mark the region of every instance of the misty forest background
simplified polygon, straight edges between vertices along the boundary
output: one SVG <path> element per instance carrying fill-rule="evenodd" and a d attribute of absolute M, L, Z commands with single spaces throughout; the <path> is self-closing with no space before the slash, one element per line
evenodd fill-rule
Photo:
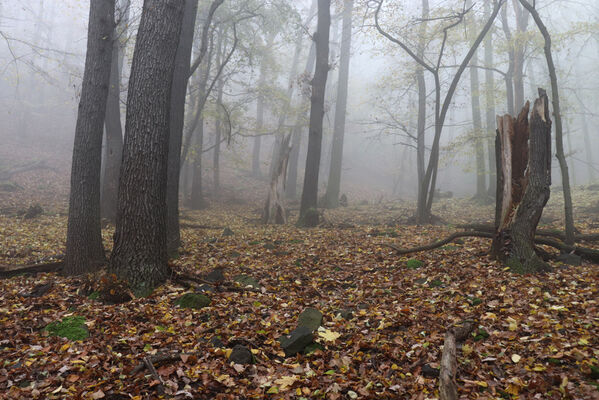
<path fill-rule="evenodd" d="M 595 1 L 501 0 L 67 0 L 0 0 L 0 333 L 0 398 L 231 398 L 564 399 L 599 399 L 599 247 L 599 155 L 598 122 L 599 5 Z"/>

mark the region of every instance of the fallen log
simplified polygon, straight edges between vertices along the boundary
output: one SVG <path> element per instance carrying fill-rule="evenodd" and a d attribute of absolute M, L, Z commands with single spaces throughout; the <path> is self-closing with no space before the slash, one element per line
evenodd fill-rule
<path fill-rule="evenodd" d="M 457 373 L 457 363 L 456 344 L 467 339 L 469 335 L 473 332 L 478 324 L 472 321 L 466 321 L 460 325 L 451 328 L 446 332 L 441 361 L 439 380 L 439 396 L 440 400 L 457 400 L 458 398 L 456 377 Z"/>
<path fill-rule="evenodd" d="M 431 244 L 413 248 L 407 249 L 402 249 L 390 244 L 381 244 L 384 246 L 390 248 L 394 250 L 400 255 L 425 251 L 432 250 L 440 247 L 452 242 L 456 239 L 464 237 L 472 237 L 493 238 L 493 233 L 484 232 L 466 231 L 464 232 L 457 232 L 452 234 L 448 237 L 442 240 L 435 242 Z"/>
<path fill-rule="evenodd" d="M 63 261 L 56 261 L 54 262 L 42 263 L 27 265 L 0 265 L 0 278 L 9 278 L 21 274 L 35 274 L 45 272 L 58 272 L 62 270 L 64 264 Z"/>

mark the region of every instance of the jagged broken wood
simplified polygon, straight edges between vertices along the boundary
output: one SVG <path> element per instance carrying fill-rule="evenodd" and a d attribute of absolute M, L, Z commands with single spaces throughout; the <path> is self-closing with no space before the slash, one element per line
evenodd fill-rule
<path fill-rule="evenodd" d="M 262 222 L 266 224 L 285 224 L 287 221 L 287 214 L 285 202 L 285 192 L 288 162 L 291 150 L 289 144 L 291 139 L 291 135 L 287 135 L 283 140 L 279 148 L 278 154 L 276 158 L 277 164 L 273 170 L 267 198 L 262 215 Z"/>
<path fill-rule="evenodd" d="M 471 321 L 466 321 L 460 325 L 451 328 L 446 332 L 441 361 L 439 380 L 439 396 L 440 400 L 458 400 L 456 376 L 457 376 L 457 357 L 456 344 L 467 339 L 469 335 L 473 332 L 478 323 Z"/>

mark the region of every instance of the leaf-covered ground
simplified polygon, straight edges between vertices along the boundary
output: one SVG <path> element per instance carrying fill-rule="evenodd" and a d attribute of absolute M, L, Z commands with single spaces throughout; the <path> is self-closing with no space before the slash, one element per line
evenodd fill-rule
<path fill-rule="evenodd" d="M 209 294 L 211 305 L 196 311 L 175 306 L 174 301 L 189 290 L 171 281 L 148 297 L 113 306 L 77 293 L 86 279 L 46 274 L 0 279 L 0 398 L 19 399 L 130 399 L 158 398 L 161 387 L 169 398 L 228 399 L 365 399 L 370 398 L 437 399 L 438 371 L 445 331 L 454 323 L 475 319 L 480 326 L 458 351 L 460 395 L 468 399 L 599 399 L 599 269 L 593 264 L 569 267 L 554 263 L 554 272 L 540 276 L 516 276 L 487 257 L 488 239 L 468 239 L 425 253 L 400 257 L 382 245 L 389 242 L 402 248 L 424 244 L 456 231 L 459 223 L 489 221 L 493 208 L 454 198 L 436 203 L 433 211 L 448 223 L 434 228 L 406 225 L 414 204 L 393 202 L 349 207 L 326 213 L 327 223 L 319 229 L 263 226 L 257 223 L 260 194 L 255 195 L 250 206 L 214 202 L 209 210 L 183 213 L 183 252 L 173 263 L 175 270 L 200 276 L 222 266 L 226 280 L 219 290 Z M 67 179 L 53 171 L 36 171 L 18 177 L 22 191 L 0 194 L 0 264 L 17 265 L 49 260 L 65 251 Z M 307 307 L 315 307 L 324 314 L 323 330 L 315 335 L 323 348 L 310 354 L 286 357 L 277 339 L 295 329 L 299 313 Z M 599 222 L 591 208 L 599 201 L 599 191 L 576 190 L 577 226 L 583 233 L 598 232 Z M 74 341 L 51 335 L 47 325 L 65 319 L 85 324 L 82 340 Z M 559 229 L 561 221 L 560 193 L 555 189 L 542 223 Z M 145 368 L 133 373 L 146 356 L 182 353 L 155 366 L 163 385 Z M 237 365 L 227 359 L 235 345 L 244 345 L 253 353 L 253 365 Z M 228 284 L 241 272 L 258 280 L 263 289 L 254 292 Z M 43 204 L 45 214 L 26 221 L 18 211 L 36 202 Z M 241 198 L 254 184 L 239 180 L 227 196 Z M 27 297 L 36 286 L 52 282 L 50 290 L 41 297 Z M 113 229 L 109 225 L 104 232 L 106 250 L 110 249 Z M 226 226 L 233 234 L 223 234 Z"/>
<path fill-rule="evenodd" d="M 464 398 L 598 399 L 596 371 L 599 355 L 599 273 L 596 266 L 566 267 L 555 264 L 555 272 L 542 276 L 518 276 L 487 258 L 488 241 L 478 238 L 412 257 L 423 261 L 421 268 L 408 268 L 408 258 L 400 258 L 381 245 L 386 242 L 406 246 L 427 242 L 452 231 L 451 227 L 419 227 L 402 225 L 400 219 L 409 208 L 397 203 L 374 206 L 355 206 L 329 214 L 329 228 L 264 227 L 251 220 L 257 216 L 250 207 L 230 206 L 199 212 L 184 212 L 183 251 L 174 268 L 201 275 L 221 266 L 228 281 L 241 272 L 256 278 L 265 289 L 261 291 L 226 291 L 210 293 L 211 306 L 196 311 L 172 305 L 186 289 L 170 282 L 148 297 L 112 306 L 77 294 L 82 280 L 49 274 L 0 280 L 0 396 L 11 398 L 158 398 L 158 383 L 145 369 L 135 375 L 131 372 L 148 354 L 181 352 L 187 355 L 156 366 L 168 394 L 183 398 L 436 398 L 438 383 L 433 369 L 438 367 L 446 328 L 465 319 L 479 320 L 480 330 L 459 351 L 459 387 Z M 29 222 L 14 216 L 2 216 L 2 263 L 27 263 L 62 251 L 66 224 L 65 216 L 45 215 Z M 323 328 L 339 335 L 317 336 L 324 348 L 311 354 L 285 358 L 277 339 L 295 328 L 299 313 L 309 305 L 324 313 Z M 43 329 L 51 322 L 75 315 L 84 317 L 90 337 L 78 342 L 51 336 Z M 458 224 L 473 214 L 461 212 L 467 202 L 456 200 L 437 205 L 437 212 Z M 255 362 L 247 367 L 230 363 L 227 358 L 235 343 L 250 347 Z M 48 294 L 38 298 L 25 297 L 37 284 L 54 282 Z M 212 338 L 221 338 L 224 348 L 214 347 Z M 468 204 L 483 216 L 489 210 Z M 352 316 L 339 317 L 340 310 L 352 310 Z M 215 229 L 196 229 L 193 224 L 210 225 Z M 231 228 L 233 235 L 223 235 L 222 226 Z M 107 248 L 111 231 L 106 229 Z"/>

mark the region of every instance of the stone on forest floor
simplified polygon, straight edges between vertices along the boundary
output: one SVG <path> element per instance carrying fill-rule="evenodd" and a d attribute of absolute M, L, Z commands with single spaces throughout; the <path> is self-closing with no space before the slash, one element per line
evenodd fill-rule
<path fill-rule="evenodd" d="M 417 284 L 421 284 L 421 285 L 425 284 L 428 280 L 427 278 L 420 278 L 413 281 Z"/>
<path fill-rule="evenodd" d="M 369 307 L 370 306 L 366 303 L 358 303 L 356 306 L 357 309 L 360 310 L 367 310 Z"/>
<path fill-rule="evenodd" d="M 316 331 L 322 323 L 323 318 L 323 314 L 317 309 L 312 307 L 308 307 L 301 313 L 299 317 L 297 327 L 304 327 L 308 329 L 312 332 Z"/>
<path fill-rule="evenodd" d="M 430 288 L 434 288 L 442 286 L 444 284 L 443 281 L 442 281 L 438 279 L 434 279 L 428 283 L 428 285 Z"/>
<path fill-rule="evenodd" d="M 224 236 L 233 236 L 234 234 L 234 233 L 229 227 L 225 227 L 222 234 Z"/>
<path fill-rule="evenodd" d="M 214 287 L 210 285 L 206 284 L 201 284 L 197 289 L 198 293 L 214 292 Z"/>
<path fill-rule="evenodd" d="M 70 316 L 64 318 L 60 321 L 53 322 L 46 326 L 45 330 L 48 332 L 50 336 L 57 336 L 69 339 L 70 340 L 83 340 L 89 336 L 89 331 L 85 323 L 85 318 L 81 316 Z"/>
<path fill-rule="evenodd" d="M 575 266 L 580 266 L 582 263 L 582 258 L 579 256 L 575 254 L 565 253 L 566 254 L 562 254 L 557 257 L 557 261 L 561 262 L 564 264 Z"/>
<path fill-rule="evenodd" d="M 303 326 L 299 326 L 288 335 L 281 337 L 278 339 L 287 357 L 292 356 L 303 351 L 309 345 L 313 342 L 313 335 L 312 331 L 308 328 Z"/>
<path fill-rule="evenodd" d="M 249 286 L 255 289 L 260 289 L 261 287 L 257 280 L 250 276 L 245 274 L 241 274 L 234 277 L 234 281 L 241 285 L 243 287 L 247 287 Z"/>
<path fill-rule="evenodd" d="M 198 293 L 186 293 L 180 297 L 176 300 L 175 300 L 174 304 L 180 306 L 181 308 L 185 308 L 200 309 L 209 305 L 211 301 L 208 297 L 202 294 Z"/>
<path fill-rule="evenodd" d="M 32 219 L 37 217 L 41 215 L 44 211 L 42 207 L 38 204 L 37 204 L 30 206 L 24 213 L 23 218 L 26 219 Z"/>
<path fill-rule="evenodd" d="M 424 364 L 421 370 L 422 374 L 422 375 L 428 378 L 435 378 L 439 377 L 441 371 L 437 368 L 432 367 L 428 364 Z"/>
<path fill-rule="evenodd" d="M 220 268 L 216 268 L 210 272 L 205 276 L 205 280 L 216 283 L 218 282 L 222 282 L 226 279 L 223 272 L 223 268 L 218 267 Z"/>
<path fill-rule="evenodd" d="M 245 346 L 237 344 L 233 349 L 229 357 L 229 361 L 238 364 L 246 365 L 251 364 L 253 360 L 253 356 L 250 350 Z"/>

